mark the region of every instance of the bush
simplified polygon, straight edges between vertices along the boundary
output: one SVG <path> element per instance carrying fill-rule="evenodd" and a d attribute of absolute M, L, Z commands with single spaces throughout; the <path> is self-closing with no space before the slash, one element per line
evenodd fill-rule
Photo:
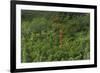
<path fill-rule="evenodd" d="M 81 60 L 90 59 L 90 31 L 89 26 L 90 22 L 90 15 L 87 13 L 78 13 L 62 12 L 58 12 L 42 11 L 38 11 L 22 10 L 21 20 L 22 18 L 21 27 L 21 58 L 22 62 L 38 62 L 53 61 L 76 60 Z"/>

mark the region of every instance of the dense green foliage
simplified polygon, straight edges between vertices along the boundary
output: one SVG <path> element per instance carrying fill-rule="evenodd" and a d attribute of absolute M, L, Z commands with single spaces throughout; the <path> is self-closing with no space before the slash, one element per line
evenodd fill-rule
<path fill-rule="evenodd" d="M 76 60 L 80 60 L 89 59 L 90 57 L 90 17 L 89 13 L 81 13 L 61 12 L 43 11 L 36 11 L 26 10 L 22 10 L 21 13 L 21 61 L 24 62 L 38 62 L 53 61 Z"/>

